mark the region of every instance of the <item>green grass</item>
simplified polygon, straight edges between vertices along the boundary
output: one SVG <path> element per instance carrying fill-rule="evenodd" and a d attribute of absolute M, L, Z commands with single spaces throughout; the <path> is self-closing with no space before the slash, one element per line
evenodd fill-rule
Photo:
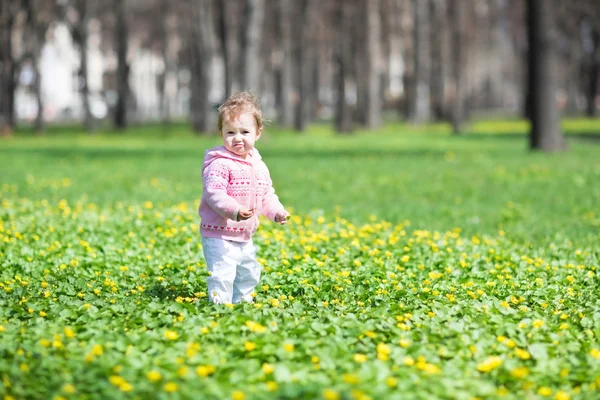
<path fill-rule="evenodd" d="M 530 153 L 523 135 L 485 133 L 454 137 L 439 131 L 397 125 L 340 139 L 321 125 L 303 137 L 272 129 L 257 143 L 282 201 L 295 215 L 285 228 L 265 221 L 254 238 L 264 270 L 254 305 L 219 306 L 206 303 L 206 270 L 198 238 L 196 209 L 202 190 L 200 171 L 204 149 L 219 143 L 216 137 L 192 137 L 182 129 L 164 137 L 157 131 L 145 137 L 143 131 L 89 136 L 72 132 L 37 138 L 25 134 L 0 143 L 0 397 L 15 398 L 297 399 L 470 398 L 549 398 L 596 399 L 600 385 L 600 309 L 598 301 L 600 253 L 600 142 L 569 138 L 569 152 L 553 154 Z"/>
<path fill-rule="evenodd" d="M 276 189 L 284 202 L 296 212 L 305 214 L 315 209 L 330 213 L 339 207 L 341 216 L 358 223 L 373 214 L 393 222 L 410 220 L 414 226 L 442 230 L 459 227 L 469 233 L 492 233 L 502 229 L 523 240 L 540 243 L 566 238 L 579 242 L 593 242 L 598 236 L 600 189 L 599 145 L 594 141 L 580 141 L 572 137 L 569 152 L 549 155 L 528 152 L 526 138 L 510 135 L 469 135 L 457 138 L 441 133 L 420 134 L 394 125 L 373 133 L 363 133 L 345 139 L 325 134 L 326 128 L 317 129 L 317 133 L 301 136 L 270 131 L 259 143 L 259 148 L 271 170 Z M 63 198 L 71 202 L 83 199 L 103 205 L 119 202 L 137 204 L 143 201 L 170 204 L 182 202 L 197 203 L 201 192 L 200 170 L 204 149 L 219 143 L 217 137 L 197 138 L 183 135 L 165 139 L 128 134 L 123 136 L 103 135 L 89 137 L 85 135 L 37 138 L 16 138 L 0 143 L 2 182 L 16 191 L 15 196 L 35 199 L 41 196 L 55 202 Z M 63 178 L 68 178 L 68 188 L 60 183 Z"/>

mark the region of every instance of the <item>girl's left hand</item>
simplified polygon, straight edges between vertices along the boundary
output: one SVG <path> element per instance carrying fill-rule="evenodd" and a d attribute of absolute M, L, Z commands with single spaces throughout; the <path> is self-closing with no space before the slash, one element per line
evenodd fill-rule
<path fill-rule="evenodd" d="M 276 222 L 282 225 L 285 225 L 290 218 L 290 214 L 286 211 L 284 209 L 284 211 L 277 213 L 275 217 L 275 222 Z"/>

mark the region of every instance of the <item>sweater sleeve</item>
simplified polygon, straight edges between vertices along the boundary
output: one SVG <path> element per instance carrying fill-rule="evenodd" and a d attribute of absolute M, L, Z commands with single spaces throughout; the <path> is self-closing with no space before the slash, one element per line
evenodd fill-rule
<path fill-rule="evenodd" d="M 227 194 L 227 188 L 229 180 L 229 170 L 225 164 L 217 160 L 208 165 L 203 172 L 204 196 L 208 205 L 216 212 L 224 218 L 233 219 L 235 218 L 240 207 L 239 203 L 233 198 Z"/>
<path fill-rule="evenodd" d="M 262 214 L 270 220 L 275 222 L 275 216 L 280 212 L 285 211 L 284 207 L 279 200 L 272 185 L 272 182 L 269 175 L 268 181 L 269 183 L 266 193 L 263 198 L 262 203 Z"/>

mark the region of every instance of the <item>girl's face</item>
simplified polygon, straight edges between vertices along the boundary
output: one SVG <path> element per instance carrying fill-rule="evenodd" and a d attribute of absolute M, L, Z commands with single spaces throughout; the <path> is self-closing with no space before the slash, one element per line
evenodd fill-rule
<path fill-rule="evenodd" d="M 247 155 L 254 147 L 255 141 L 258 140 L 262 132 L 262 128 L 258 129 L 256 127 L 256 123 L 253 115 L 250 111 L 240 114 L 238 118 L 234 120 L 224 120 L 221 132 L 225 148 L 231 152 L 245 159 Z"/>

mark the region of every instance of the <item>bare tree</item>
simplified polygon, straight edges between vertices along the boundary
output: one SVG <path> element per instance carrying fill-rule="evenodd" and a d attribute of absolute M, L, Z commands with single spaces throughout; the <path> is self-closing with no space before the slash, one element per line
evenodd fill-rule
<path fill-rule="evenodd" d="M 293 60 L 295 68 L 295 83 L 298 95 L 296 105 L 294 124 L 295 131 L 304 132 L 310 117 L 310 97 L 311 89 L 310 80 L 313 52 L 311 37 L 311 18 L 315 5 L 315 0 L 297 0 L 297 22 L 294 24 L 296 41 L 293 51 Z"/>
<path fill-rule="evenodd" d="M 212 64 L 214 60 L 216 51 L 214 25 L 214 12 L 212 0 L 193 0 L 192 6 L 191 33 L 190 43 L 189 44 L 192 58 L 191 69 L 192 75 L 191 88 L 190 114 L 193 128 L 196 133 L 214 131 L 214 120 L 212 106 L 210 99 L 210 95 L 214 79 L 213 76 Z"/>
<path fill-rule="evenodd" d="M 596 101 L 598 94 L 598 88 L 600 76 L 600 26 L 595 25 L 591 21 L 587 21 L 589 31 L 587 45 L 587 54 L 586 65 L 588 84 L 585 91 L 586 103 L 586 115 L 589 117 L 595 117 L 597 112 Z"/>
<path fill-rule="evenodd" d="M 292 29 L 294 17 L 292 0 L 280 0 L 280 12 L 278 29 L 279 31 L 279 59 L 280 63 L 279 68 L 280 74 L 278 88 L 278 112 L 280 124 L 288 128 L 293 126 L 294 116 L 292 100 L 293 90 L 293 70 L 292 47 Z"/>
<path fill-rule="evenodd" d="M 223 60 L 224 84 L 224 93 L 226 98 L 231 94 L 233 89 L 234 63 L 232 39 L 235 39 L 235 33 L 231 31 L 237 24 L 229 22 L 234 14 L 232 13 L 231 0 L 216 0 L 214 5 L 217 16 L 218 37 Z"/>
<path fill-rule="evenodd" d="M 446 0 L 430 0 L 430 12 L 432 24 L 435 28 L 430 30 L 431 38 L 431 106 L 434 118 L 440 120 L 444 118 L 446 113 L 445 106 L 445 80 L 447 60 L 446 59 L 446 49 L 447 29 L 448 21 L 446 17 Z"/>
<path fill-rule="evenodd" d="M 245 6 L 244 15 L 248 17 L 243 24 L 243 33 L 241 39 L 241 44 L 242 53 L 240 67 L 241 86 L 243 90 L 256 90 L 260 89 L 259 82 L 261 64 L 260 55 L 260 44 L 262 40 L 263 29 L 265 10 L 265 5 L 264 0 L 245 0 Z"/>
<path fill-rule="evenodd" d="M 382 58 L 381 55 L 381 29 L 380 4 L 380 0 L 364 0 L 363 4 L 365 8 L 364 12 L 367 19 L 367 25 L 365 45 L 366 53 L 364 59 L 366 72 L 365 77 L 367 81 L 368 88 L 366 93 L 367 97 L 366 102 L 366 126 L 371 129 L 379 128 L 381 121 L 381 110 L 382 106 L 380 89 L 381 79 L 380 79 Z"/>
<path fill-rule="evenodd" d="M 335 125 L 337 133 L 346 134 L 352 132 L 353 128 L 352 123 L 351 107 L 348 103 L 347 94 L 352 76 L 352 63 L 351 44 L 350 40 L 354 23 L 354 10 L 351 4 L 344 0 L 340 0 L 334 15 L 334 23 L 337 29 L 336 42 L 336 49 L 334 55 L 337 66 L 336 83 L 337 81 L 337 94 L 335 114 Z"/>
<path fill-rule="evenodd" d="M 78 76 L 80 86 L 84 117 L 84 124 L 87 131 L 91 133 L 94 129 L 94 119 L 90 107 L 90 95 L 88 79 L 88 52 L 89 22 L 94 13 L 96 3 L 85 0 L 72 0 L 62 4 L 58 3 L 58 8 L 59 14 L 57 17 L 66 24 L 70 31 L 74 42 L 79 50 L 80 58 L 80 66 Z"/>
<path fill-rule="evenodd" d="M 126 19 L 126 15 L 127 0 L 114 0 L 114 9 L 116 20 L 115 34 L 114 39 L 116 47 L 117 57 L 117 101 L 114 113 L 114 127 L 121 130 L 126 128 L 127 124 L 127 113 L 129 93 L 129 79 L 130 67 L 127 59 L 128 49 L 128 27 Z"/>
<path fill-rule="evenodd" d="M 554 52 L 554 36 L 553 7 L 543 0 L 527 0 L 527 20 L 529 49 L 528 50 L 528 88 L 530 103 L 530 120 L 531 124 L 530 137 L 530 148 L 546 151 L 557 151 L 565 148 L 565 141 L 560 130 L 559 117 L 559 112 L 556 101 L 556 80 Z"/>
<path fill-rule="evenodd" d="M 168 0 L 161 0 L 160 3 L 162 22 L 160 25 L 161 29 L 161 54 L 163 61 L 164 68 L 161 75 L 160 74 L 158 84 L 160 100 L 161 118 L 163 124 L 168 124 L 170 121 L 170 109 L 167 97 L 167 89 L 169 73 L 173 70 L 174 49 L 170 45 L 171 40 L 172 23 L 174 16 L 169 13 L 169 4 Z"/>
<path fill-rule="evenodd" d="M 16 73 L 16 61 L 13 54 L 12 41 L 13 28 L 16 22 L 17 14 L 21 11 L 22 5 L 22 1 L 0 1 L 0 57 L 1 63 L 0 86 L 0 116 L 1 134 L 4 136 L 10 136 L 15 126 L 15 107 Z"/>
<path fill-rule="evenodd" d="M 430 67 L 431 63 L 430 44 L 429 4 L 430 0 L 413 0 L 414 24 L 414 77 L 413 84 L 414 86 L 413 95 L 409 100 L 409 119 L 413 122 L 420 123 L 428 121 L 431 113 L 430 100 Z"/>
<path fill-rule="evenodd" d="M 466 38 L 464 1 L 460 0 L 449 0 L 449 15 L 452 25 L 452 61 L 453 93 L 451 107 L 451 122 L 454 135 L 462 133 L 465 116 L 464 110 L 465 104 L 465 95 L 464 68 L 466 61 Z"/>
<path fill-rule="evenodd" d="M 27 21 L 25 29 L 27 52 L 24 57 L 29 59 L 34 70 L 34 91 L 37 103 L 37 113 L 35 127 L 36 132 L 40 134 L 44 132 L 45 126 L 43 114 L 44 110 L 44 105 L 41 90 L 41 82 L 42 78 L 39 63 L 41 52 L 46 40 L 46 34 L 50 25 L 55 19 L 55 0 L 27 0 L 23 2 Z"/>

